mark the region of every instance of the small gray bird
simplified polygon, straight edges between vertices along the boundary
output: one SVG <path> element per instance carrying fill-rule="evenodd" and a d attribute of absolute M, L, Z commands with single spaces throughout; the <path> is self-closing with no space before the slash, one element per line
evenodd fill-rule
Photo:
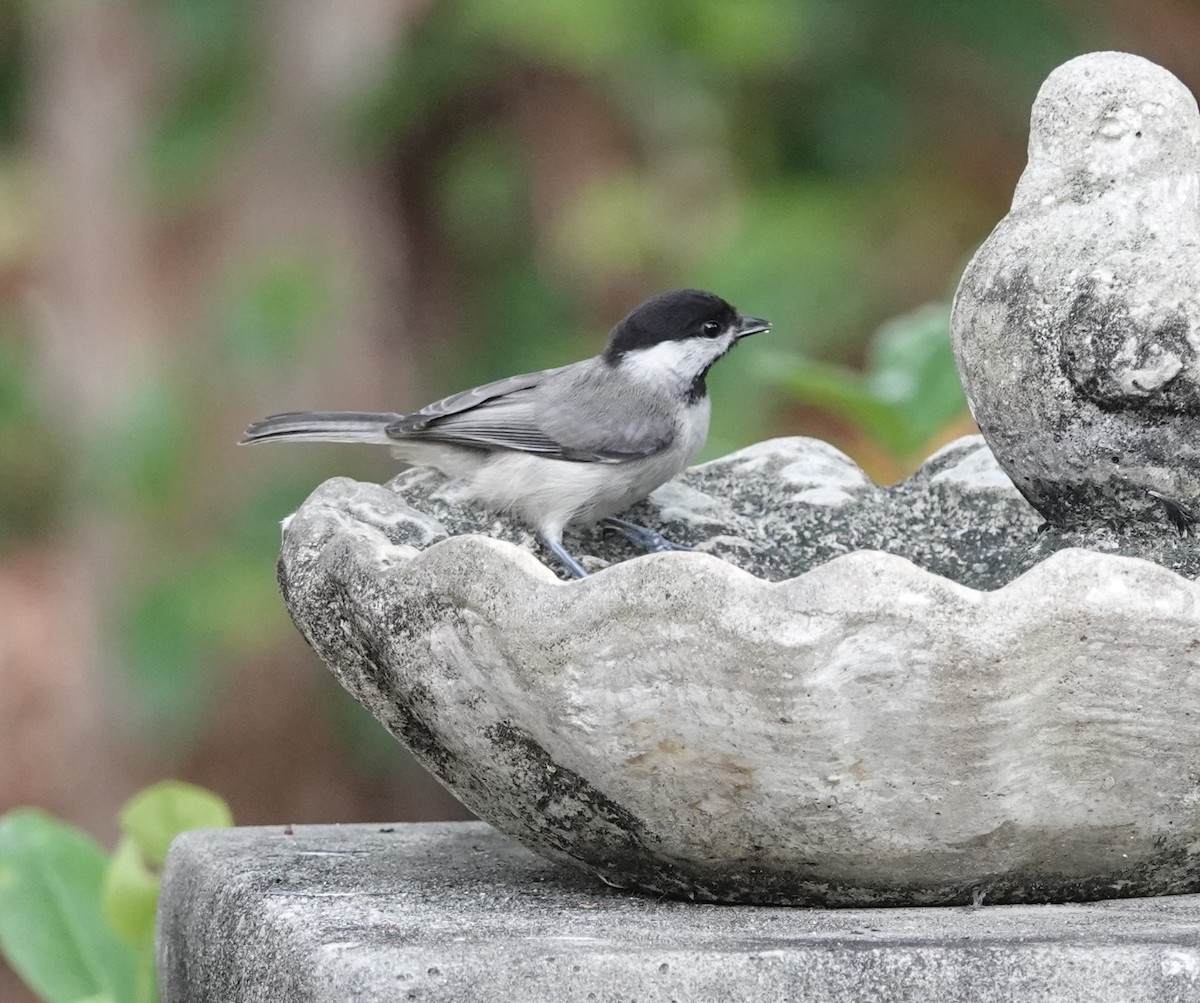
<path fill-rule="evenodd" d="M 467 487 L 471 495 L 491 510 L 518 513 L 573 578 L 586 577 L 586 571 L 561 543 L 567 524 L 601 522 L 623 533 L 635 545 L 650 551 L 681 549 L 653 530 L 614 517 L 684 470 L 700 451 L 707 437 L 711 408 L 705 380 L 708 371 L 740 338 L 770 330 L 769 321 L 740 315 L 728 302 L 711 293 L 689 289 L 654 295 L 616 325 L 602 354 L 567 366 L 502 379 L 447 397 L 412 413 L 298 412 L 274 415 L 249 426 L 242 444 L 276 440 L 366 442 L 391 446 L 393 455 L 414 466 L 431 466 Z"/>

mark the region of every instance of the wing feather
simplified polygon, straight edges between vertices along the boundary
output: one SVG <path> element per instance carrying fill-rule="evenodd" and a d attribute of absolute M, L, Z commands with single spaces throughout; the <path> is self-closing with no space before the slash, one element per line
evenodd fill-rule
<path fill-rule="evenodd" d="M 388 436 L 397 440 L 411 439 L 451 444 L 488 451 L 507 450 L 578 462 L 619 463 L 655 454 L 668 443 L 670 430 L 664 423 L 601 429 L 587 415 L 575 413 L 573 404 L 579 399 L 574 383 L 587 380 L 590 373 L 577 365 L 506 378 L 452 395 L 396 420 L 385 429 Z M 552 379 L 559 383 L 555 407 L 548 408 L 544 394 L 538 392 Z"/>
<path fill-rule="evenodd" d="M 534 390 L 549 378 L 562 371 L 563 367 L 509 377 L 495 381 L 454 394 L 426 406 L 415 412 L 401 417 L 389 427 L 389 435 L 394 430 L 398 432 L 414 432 L 421 431 L 433 424 L 451 416 L 471 411 L 498 400 L 509 398 L 522 392 Z"/>

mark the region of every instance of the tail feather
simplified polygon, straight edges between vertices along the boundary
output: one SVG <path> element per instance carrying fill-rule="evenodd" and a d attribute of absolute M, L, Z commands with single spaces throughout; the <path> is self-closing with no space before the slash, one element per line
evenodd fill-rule
<path fill-rule="evenodd" d="M 347 412 L 292 412 L 273 415 L 250 425 L 239 444 L 251 444 L 274 440 L 358 442 L 384 444 L 394 442 L 386 433 L 386 428 L 402 416 L 392 413 Z"/>

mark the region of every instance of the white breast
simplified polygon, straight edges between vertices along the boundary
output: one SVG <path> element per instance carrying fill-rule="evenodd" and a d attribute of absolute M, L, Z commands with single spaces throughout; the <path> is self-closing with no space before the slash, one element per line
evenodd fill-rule
<path fill-rule="evenodd" d="M 538 531 L 557 538 L 565 525 L 575 522 L 589 523 L 620 513 L 684 470 L 700 451 L 706 441 L 711 405 L 707 396 L 685 410 L 673 445 L 652 457 L 621 463 L 596 463 L 561 461 L 517 452 L 495 453 L 467 479 L 472 494 L 491 509 L 517 512 Z"/>

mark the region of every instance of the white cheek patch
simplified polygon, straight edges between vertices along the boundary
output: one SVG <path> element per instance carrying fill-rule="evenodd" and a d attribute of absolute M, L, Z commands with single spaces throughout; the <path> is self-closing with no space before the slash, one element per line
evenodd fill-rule
<path fill-rule="evenodd" d="M 627 352 L 619 365 L 630 378 L 642 383 L 668 390 L 683 389 L 690 385 L 694 379 L 728 351 L 734 340 L 732 334 L 726 333 L 712 339 L 695 337 L 663 342 L 653 346 Z"/>

